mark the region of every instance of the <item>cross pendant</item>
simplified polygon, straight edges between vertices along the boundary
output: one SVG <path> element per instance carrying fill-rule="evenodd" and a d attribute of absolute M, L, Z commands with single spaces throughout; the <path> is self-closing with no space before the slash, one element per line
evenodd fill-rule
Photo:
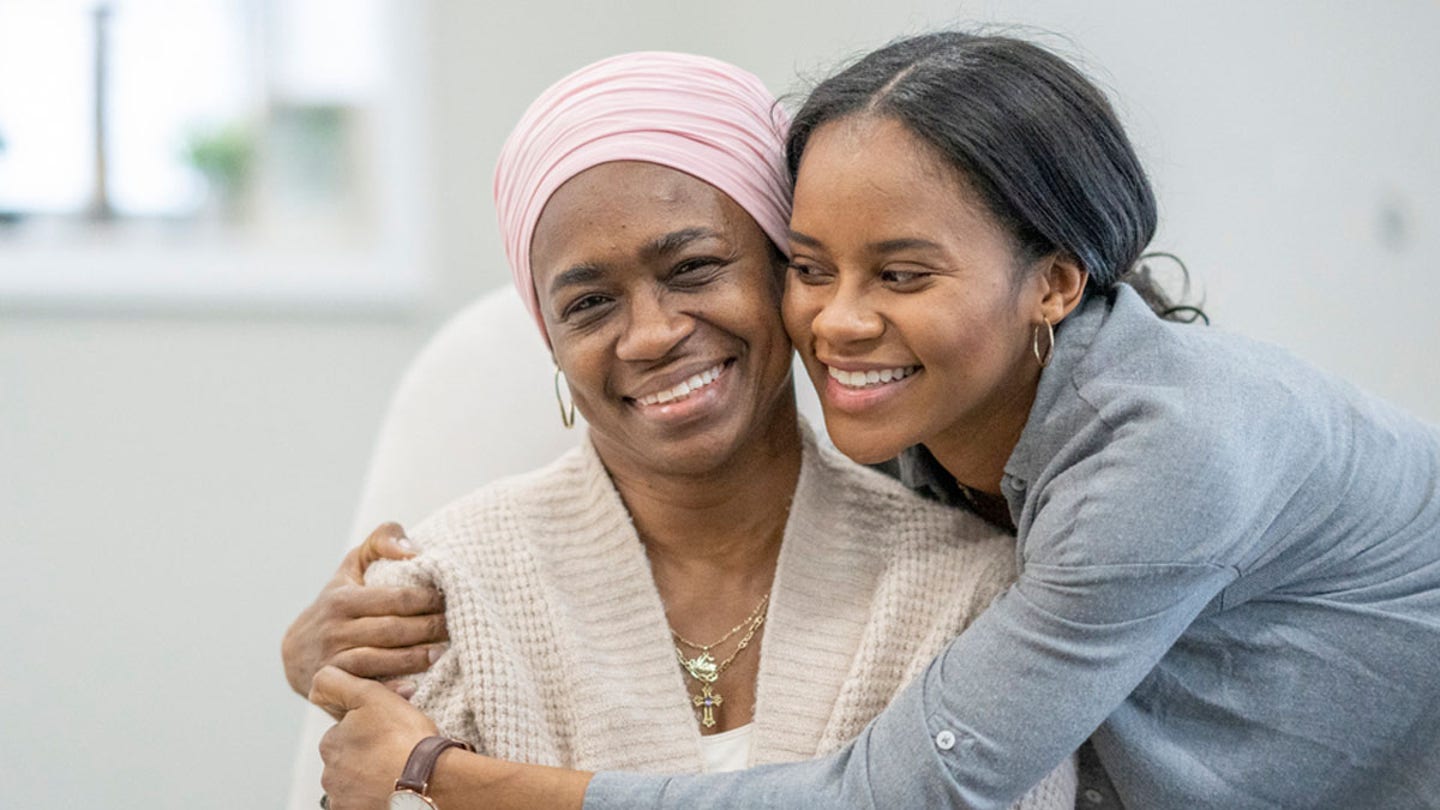
<path fill-rule="evenodd" d="M 702 715 L 701 724 L 707 728 L 713 728 L 716 724 L 714 712 L 723 702 L 723 696 L 713 692 L 711 683 L 703 683 L 701 694 L 692 697 L 692 701 L 695 706 L 702 709 Z"/>

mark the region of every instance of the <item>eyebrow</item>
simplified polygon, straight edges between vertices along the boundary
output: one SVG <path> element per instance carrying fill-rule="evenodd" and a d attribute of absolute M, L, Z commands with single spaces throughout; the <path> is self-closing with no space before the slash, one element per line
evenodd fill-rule
<path fill-rule="evenodd" d="M 550 285 L 550 294 L 555 296 L 562 288 L 580 285 L 592 282 L 600 278 L 603 274 L 602 268 L 594 264 L 579 264 L 567 269 L 556 276 Z"/>
<path fill-rule="evenodd" d="M 821 243 L 816 239 L 801 232 L 790 229 L 786 232 L 790 241 L 799 243 L 805 246 L 817 249 L 821 247 Z"/>
<path fill-rule="evenodd" d="M 868 251 L 879 254 L 886 254 L 915 249 L 925 249 L 932 250 L 939 249 L 940 245 L 932 241 L 918 238 L 898 238 L 872 243 L 866 246 Z M 787 232 L 790 240 L 809 248 L 822 249 L 823 245 L 818 239 L 792 229 Z"/>
<path fill-rule="evenodd" d="M 939 245 L 933 241 L 916 238 L 899 238 L 874 243 L 868 246 L 872 252 L 886 254 L 909 250 L 939 249 Z"/>
<path fill-rule="evenodd" d="M 718 238 L 722 236 L 719 232 L 709 228 L 701 227 L 692 227 L 671 232 L 658 237 L 645 246 L 641 252 L 647 257 L 661 257 L 675 252 L 692 242 L 706 238 Z"/>

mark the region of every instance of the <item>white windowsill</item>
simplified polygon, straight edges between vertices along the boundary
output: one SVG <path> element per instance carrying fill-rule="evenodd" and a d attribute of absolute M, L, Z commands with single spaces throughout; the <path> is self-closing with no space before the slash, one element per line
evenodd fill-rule
<path fill-rule="evenodd" d="M 0 228 L 0 312 L 67 313 L 295 313 L 334 314 L 414 311 L 421 300 L 426 280 L 418 248 L 395 233 L 369 233 L 316 223 L 283 231 L 226 226 L 217 221 L 118 220 L 98 223 L 76 218 L 34 218 Z"/>
<path fill-rule="evenodd" d="M 354 247 L 313 250 L 243 245 L 206 244 L 179 246 L 134 245 L 95 245 L 28 247 L 0 246 L 0 313 L 63 314 L 73 312 L 131 313 L 298 312 L 318 314 L 383 313 L 403 314 L 417 311 L 425 295 L 425 278 L 416 261 L 406 262 L 385 255 L 381 250 Z"/>

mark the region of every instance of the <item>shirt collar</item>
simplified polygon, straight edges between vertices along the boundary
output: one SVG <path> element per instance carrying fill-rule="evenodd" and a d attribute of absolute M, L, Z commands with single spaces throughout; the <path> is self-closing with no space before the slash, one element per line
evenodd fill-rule
<path fill-rule="evenodd" d="M 969 507 L 954 478 L 934 457 L 925 445 L 915 445 L 905 450 L 895 459 L 874 466 L 901 481 L 906 487 L 931 500 L 950 506 Z"/>

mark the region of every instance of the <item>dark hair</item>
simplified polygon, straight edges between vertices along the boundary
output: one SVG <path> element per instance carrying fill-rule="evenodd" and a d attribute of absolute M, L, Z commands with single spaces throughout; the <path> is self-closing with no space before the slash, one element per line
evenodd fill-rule
<path fill-rule="evenodd" d="M 894 118 L 932 146 L 946 161 L 959 169 L 1012 237 L 1025 264 L 1058 250 L 1071 254 L 1090 273 L 1089 293 L 1106 292 L 1121 280 L 1134 283 L 1154 309 L 1165 314 L 1174 308 L 1146 273 L 1131 274 L 1156 229 L 1156 203 L 1148 179 L 1124 131 L 1103 93 L 1065 60 L 1032 43 L 1010 37 L 938 32 L 899 40 L 869 54 L 816 86 L 793 121 L 787 144 L 788 168 L 794 178 L 812 132 L 828 122 L 860 114 Z"/>

